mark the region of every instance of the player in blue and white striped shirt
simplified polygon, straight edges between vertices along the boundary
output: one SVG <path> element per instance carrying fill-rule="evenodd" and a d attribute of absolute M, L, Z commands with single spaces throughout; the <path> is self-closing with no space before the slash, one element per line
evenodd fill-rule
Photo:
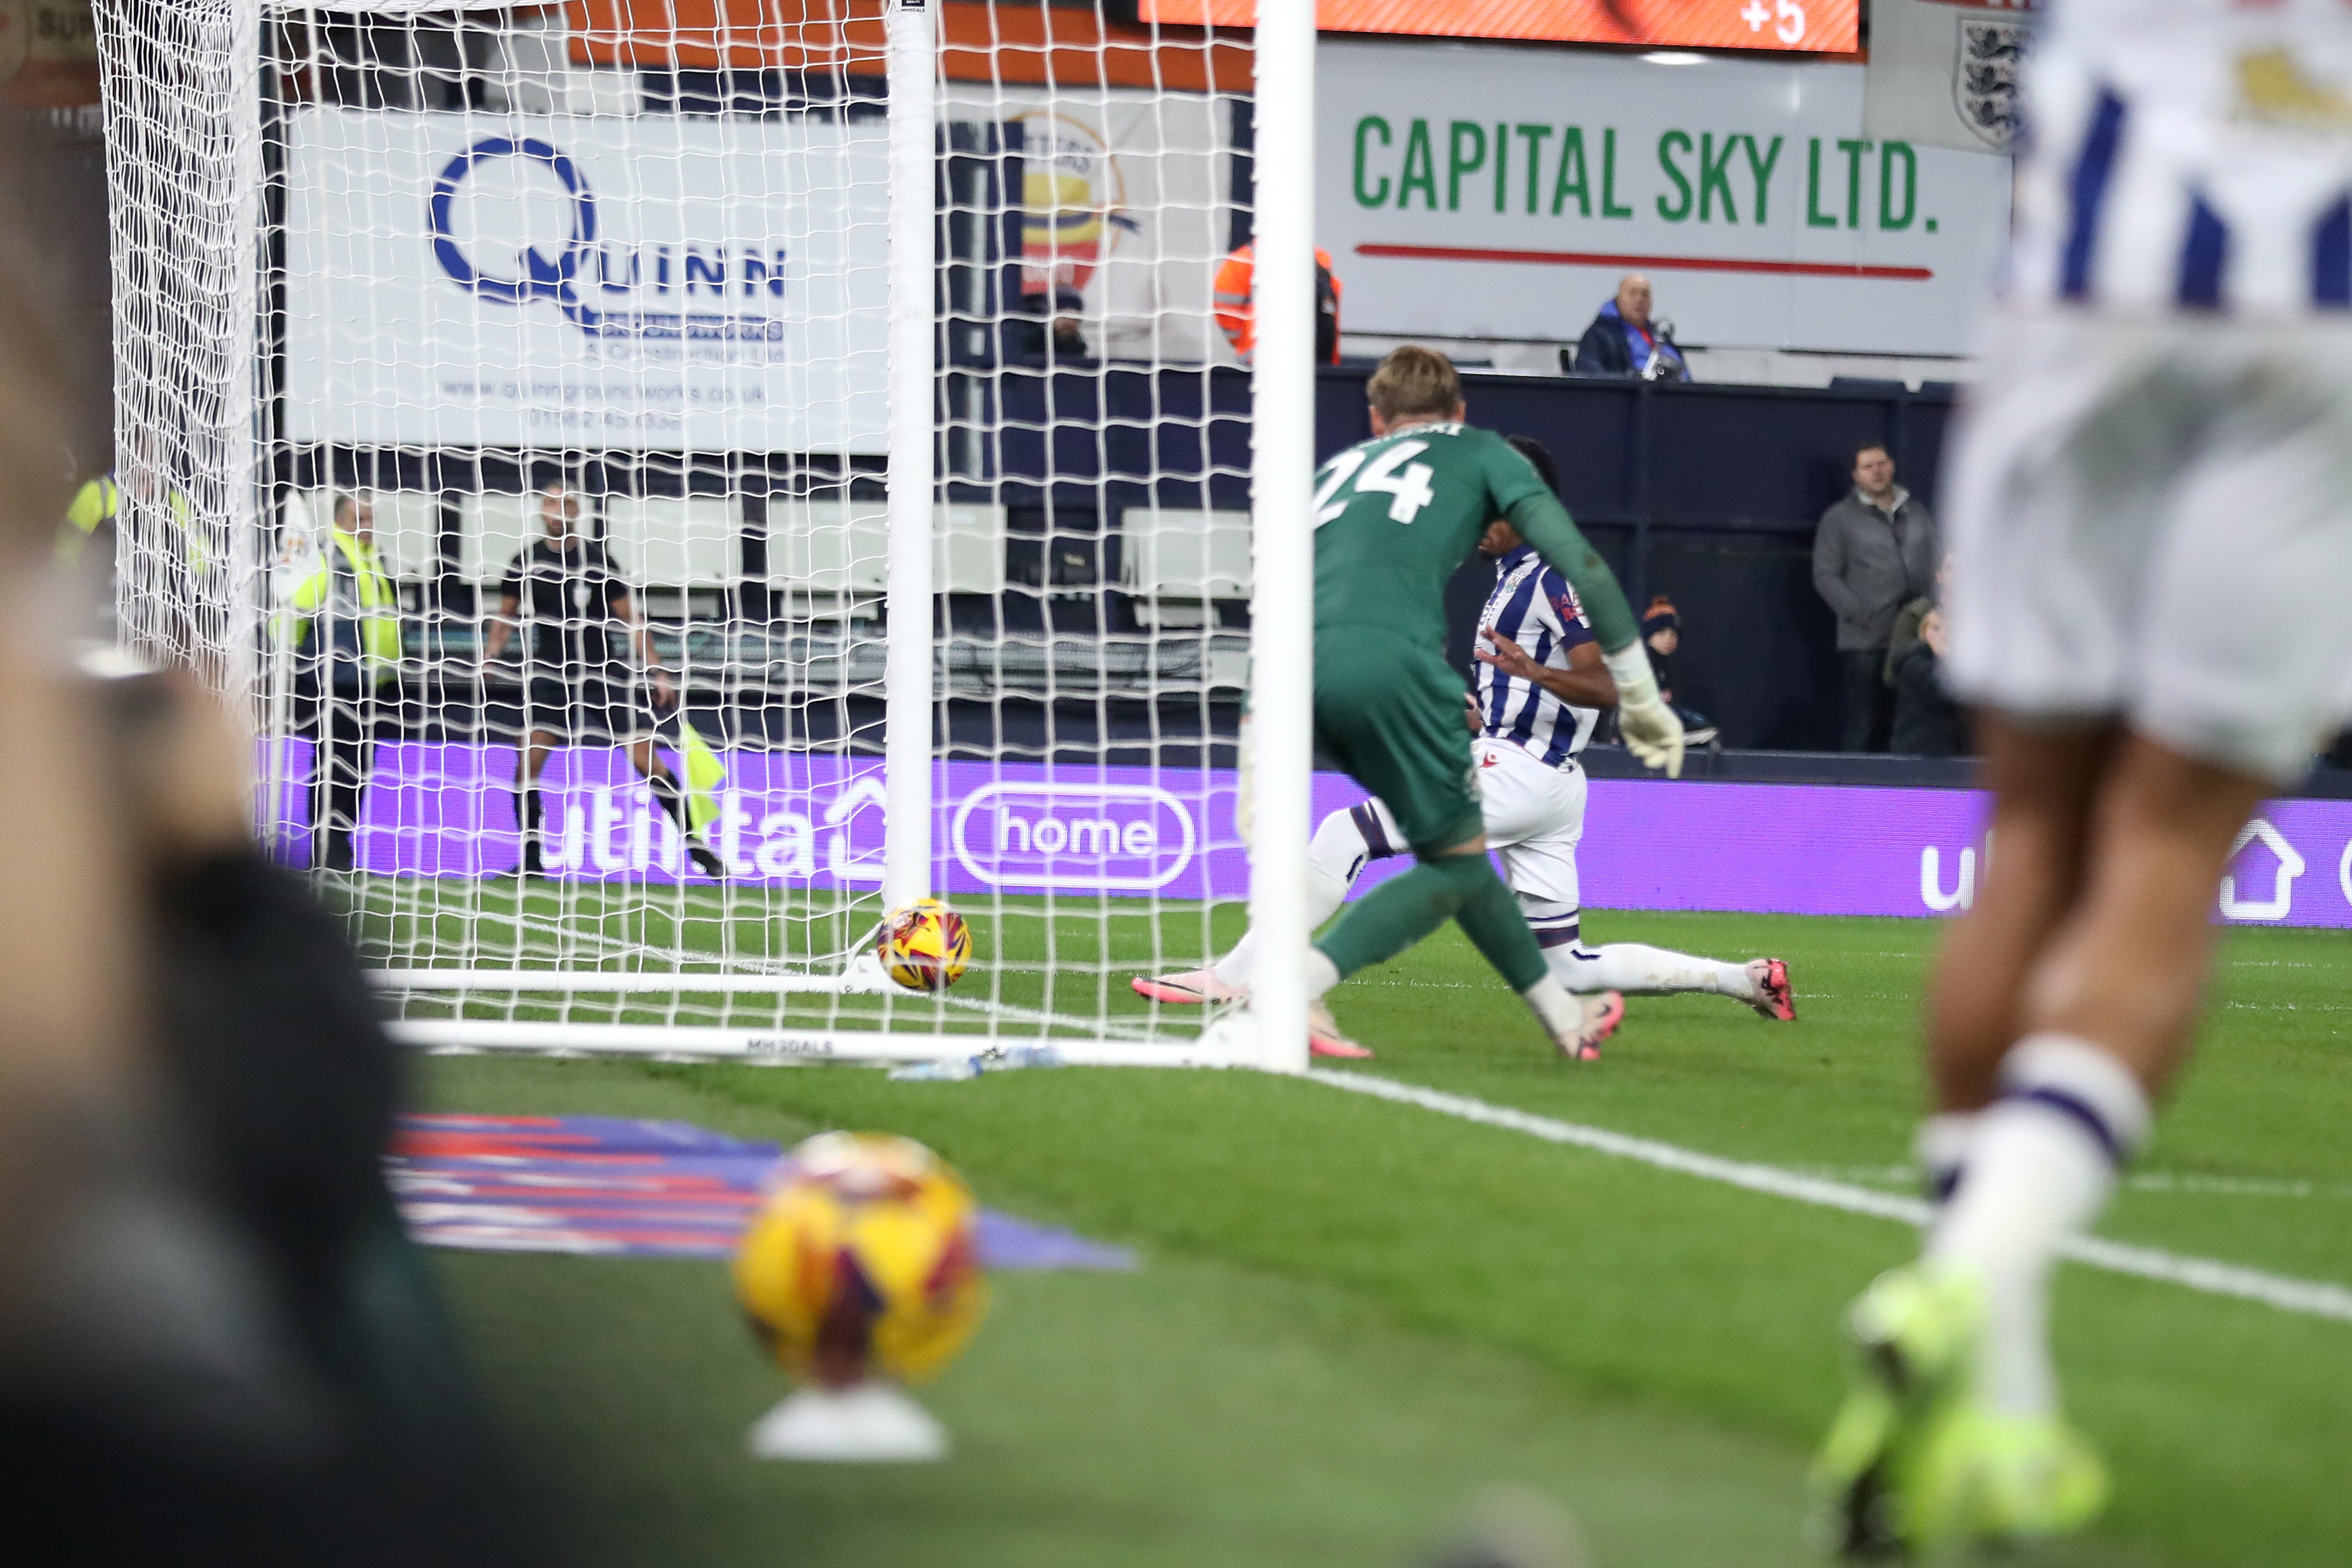
<path fill-rule="evenodd" d="M 1940 514 L 1953 554 L 1945 683 L 1971 706 L 2000 853 L 1942 940 L 1926 1030 L 1935 1106 L 1916 1145 L 1942 1202 L 1917 1263 L 1887 1271 L 1844 1313 L 1853 1389 L 1814 1466 L 1824 1532 L 1852 1562 L 1957 1560 L 1977 1541 L 2030 1542 L 2085 1527 L 2105 1504 L 2109 1481 L 2092 1444 L 2063 1417 L 2048 1330 L 2054 1265 L 2108 1203 L 2192 1042 L 2213 957 L 2215 890 L 2263 799 L 2295 781 L 2352 710 L 2352 6 L 2336 0 L 2060 0 L 2025 64 L 2026 145 L 2006 287 L 1986 321 L 1979 376 L 1948 438 Z"/>
<path fill-rule="evenodd" d="M 1786 964 L 1776 957 L 1726 963 L 1637 944 L 1582 946 L 1576 851 L 1583 828 L 1587 778 L 1577 761 L 1603 708 L 1616 706 L 1617 692 L 1572 588 L 1500 520 L 1489 524 L 1478 549 L 1496 563 L 1496 584 L 1482 614 L 1476 684 L 1466 719 L 1478 733 L 1473 750 L 1487 844 L 1502 857 L 1505 875 L 1562 988 L 1579 994 L 1717 992 L 1782 1020 L 1795 1018 Z M 1325 817 L 1309 845 L 1309 914 L 1315 926 L 1337 912 L 1369 862 L 1406 852 L 1402 835 L 1378 798 Z M 1138 993 L 1166 1003 L 1189 1004 L 1234 998 L 1245 993 L 1254 969 L 1255 940 L 1248 935 L 1211 968 L 1132 981 Z M 1556 491 L 1557 474 L 1548 451 L 1531 438 L 1508 438 Z"/>
<path fill-rule="evenodd" d="M 1597 657 L 1599 650 L 1572 588 L 1523 541 L 1513 545 L 1496 559 L 1497 580 L 1479 620 L 1492 647 L 1518 649 L 1534 667 L 1581 673 L 1595 683 L 1591 706 L 1576 706 L 1540 683 L 1533 673 L 1509 674 L 1498 661 L 1480 656 L 1475 701 L 1482 740 L 1510 741 L 1554 769 L 1570 762 L 1588 742 L 1604 705 L 1614 699 Z M 1576 665 L 1569 661 L 1573 649 L 1591 646 L 1595 655 Z"/>

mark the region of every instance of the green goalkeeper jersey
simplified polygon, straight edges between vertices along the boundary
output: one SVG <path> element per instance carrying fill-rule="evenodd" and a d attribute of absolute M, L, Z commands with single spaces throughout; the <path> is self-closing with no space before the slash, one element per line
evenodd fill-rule
<path fill-rule="evenodd" d="M 1636 640 L 1636 625 L 1617 580 L 1525 457 L 1491 431 L 1453 423 L 1419 423 L 1336 454 L 1318 471 L 1316 494 L 1316 628 L 1379 628 L 1439 652 L 1445 637 L 1444 587 L 1472 550 L 1488 523 L 1502 517 L 1576 589 L 1604 652 L 1615 653 Z"/>

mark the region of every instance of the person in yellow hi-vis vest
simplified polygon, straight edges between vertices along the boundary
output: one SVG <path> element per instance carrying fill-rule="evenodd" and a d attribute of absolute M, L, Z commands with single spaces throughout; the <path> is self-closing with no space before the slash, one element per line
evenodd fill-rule
<path fill-rule="evenodd" d="M 115 521 L 121 507 L 121 486 L 112 470 L 82 485 L 70 504 L 56 540 L 55 552 L 58 564 L 68 569 L 78 566 L 89 547 L 100 538 L 100 528 L 105 529 L 102 545 L 110 559 Z"/>
<path fill-rule="evenodd" d="M 62 524 L 57 524 L 57 564 L 70 572 L 82 567 L 82 559 L 94 554 L 89 568 L 112 580 L 115 569 L 115 535 L 122 517 L 122 484 L 110 468 L 75 491 Z M 172 511 L 177 550 L 188 558 L 188 569 L 203 572 L 213 561 L 195 528 L 195 508 L 188 505 L 188 493 L 175 485 L 163 499 Z"/>
<path fill-rule="evenodd" d="M 343 493 L 334 499 L 331 534 L 318 552 L 316 570 L 293 588 L 289 607 L 302 622 L 295 635 L 297 655 L 295 688 L 298 729 L 315 742 L 310 801 L 314 856 L 327 870 L 348 871 L 353 867 L 352 833 L 360 818 L 377 727 L 390 705 L 403 648 L 397 593 L 374 544 L 373 504 L 365 496 Z"/>

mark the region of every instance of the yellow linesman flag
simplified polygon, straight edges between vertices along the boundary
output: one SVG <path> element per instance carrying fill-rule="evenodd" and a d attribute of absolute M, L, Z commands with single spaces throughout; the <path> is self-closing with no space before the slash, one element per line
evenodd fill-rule
<path fill-rule="evenodd" d="M 727 779 L 725 767 L 694 726 L 679 715 L 679 726 L 688 815 L 691 825 L 698 832 L 718 819 L 719 811 L 716 790 Z"/>

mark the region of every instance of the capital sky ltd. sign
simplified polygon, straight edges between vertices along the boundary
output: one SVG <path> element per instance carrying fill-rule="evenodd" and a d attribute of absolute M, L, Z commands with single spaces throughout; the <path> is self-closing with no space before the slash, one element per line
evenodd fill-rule
<path fill-rule="evenodd" d="M 1327 41 L 1318 52 L 1318 232 L 1344 282 L 1347 326 L 1376 334 L 1575 340 L 1629 271 L 1652 277 L 1657 312 L 1691 345 L 1927 354 L 1964 353 L 2010 210 L 2007 160 L 1864 137 L 1862 68 L 1824 62 L 1708 59 L 1664 66 L 1627 56 L 1568 55 L 1474 46 Z"/>
<path fill-rule="evenodd" d="M 1986 798 L 1975 791 L 1592 779 L 1579 864 L 1585 896 L 1593 906 L 1928 917 L 1969 908 L 1997 847 L 1984 831 Z M 1117 898 L 1245 899 L 1249 868 L 1231 826 L 1236 778 L 1229 771 L 951 761 L 933 765 L 938 887 L 951 894 L 1054 893 Z M 708 838 L 739 884 L 766 888 L 877 889 L 881 880 L 887 801 L 881 760 L 821 754 L 739 751 L 723 754 L 728 774 Z M 519 859 L 511 748 L 453 743 L 382 743 L 354 844 L 360 866 L 381 875 L 469 878 L 510 873 Z M 676 831 L 620 750 L 560 749 L 545 771 L 545 862 L 552 875 L 583 881 L 672 883 L 689 875 Z M 2285 800 L 2267 802 L 2243 832 L 2216 897 L 2216 915 L 2235 922 L 2352 928 L 2352 800 Z M 286 858 L 307 864 L 309 743 L 283 742 L 276 837 Z M 1364 792 L 1340 774 L 1315 776 L 1315 816 L 1359 803 Z M 1409 863 L 1402 858 L 1375 862 L 1357 886 L 1359 895 Z M 1771 857 L 1753 852 L 1760 832 L 1780 847 Z"/>
<path fill-rule="evenodd" d="M 491 117 L 316 109 L 294 116 L 289 158 L 289 419 L 295 438 L 359 443 L 882 452 L 887 407 L 887 133 L 878 127 L 638 117 Z"/>

